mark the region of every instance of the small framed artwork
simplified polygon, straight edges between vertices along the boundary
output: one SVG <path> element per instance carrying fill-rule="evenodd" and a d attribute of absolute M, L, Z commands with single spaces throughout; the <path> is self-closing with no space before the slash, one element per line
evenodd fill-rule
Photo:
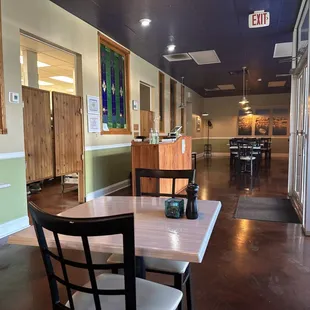
<path fill-rule="evenodd" d="M 275 136 L 286 136 L 288 132 L 288 118 L 283 116 L 284 117 L 273 117 L 273 130 L 272 134 Z"/>
<path fill-rule="evenodd" d="M 200 117 L 196 117 L 196 131 L 199 132 L 201 131 L 201 118 Z"/>
<path fill-rule="evenodd" d="M 269 126 L 270 120 L 269 116 L 256 116 L 255 123 L 255 135 L 258 136 L 265 136 L 269 134 Z"/>
<path fill-rule="evenodd" d="M 92 133 L 96 133 L 101 131 L 101 120 L 100 115 L 92 114 L 88 114 L 88 132 Z"/>
<path fill-rule="evenodd" d="M 99 115 L 100 113 L 100 104 L 99 97 L 87 95 L 87 102 L 88 114 L 95 114 Z"/>
<path fill-rule="evenodd" d="M 238 135 L 241 136 L 251 136 L 252 134 L 252 115 L 246 115 L 243 110 L 241 110 L 239 111 L 238 122 Z"/>

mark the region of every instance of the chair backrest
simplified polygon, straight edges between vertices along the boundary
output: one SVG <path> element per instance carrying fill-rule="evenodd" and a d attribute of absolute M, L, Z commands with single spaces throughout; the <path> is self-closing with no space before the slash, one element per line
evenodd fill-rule
<path fill-rule="evenodd" d="M 153 196 L 157 197 L 162 196 L 173 197 L 171 198 L 178 197 L 188 197 L 184 194 L 176 194 L 175 191 L 176 179 L 187 179 L 189 184 L 191 182 L 195 183 L 195 178 L 196 170 L 162 170 L 150 169 L 136 168 L 135 173 L 136 171 L 136 196 Z M 156 179 L 156 191 L 152 193 L 146 193 L 142 192 L 141 187 L 141 178 L 151 178 Z M 160 192 L 160 179 L 172 179 L 172 187 L 171 194 L 163 193 Z"/>
<path fill-rule="evenodd" d="M 125 301 L 126 309 L 136 309 L 135 255 L 134 232 L 134 218 L 133 213 L 115 216 L 95 218 L 69 218 L 51 215 L 41 211 L 33 203 L 29 203 L 29 208 L 35 229 L 48 278 L 54 310 L 75 309 L 74 302 L 72 296 L 72 290 L 81 292 L 93 295 L 95 310 L 101 310 L 100 299 L 100 295 L 125 295 Z M 115 234 L 123 234 L 123 243 L 124 263 L 120 264 L 93 264 L 88 237 L 111 235 Z M 96 281 L 95 270 L 109 270 L 113 268 L 124 268 L 124 289 L 98 289 Z M 69 260 L 64 257 L 59 237 L 59 234 L 63 235 L 81 237 L 86 263 Z M 90 285 L 89 287 L 83 287 L 70 282 L 68 277 L 67 266 L 88 270 Z M 43 228 L 52 232 L 57 249 L 57 255 L 49 250 Z M 60 302 L 57 282 L 66 287 L 70 309 Z M 63 278 L 56 275 L 52 264 L 52 259 L 58 261 L 62 267 Z"/>
<path fill-rule="evenodd" d="M 238 143 L 238 158 L 243 157 L 253 157 L 253 147 L 250 143 L 246 143 L 245 142 L 241 143 Z"/>

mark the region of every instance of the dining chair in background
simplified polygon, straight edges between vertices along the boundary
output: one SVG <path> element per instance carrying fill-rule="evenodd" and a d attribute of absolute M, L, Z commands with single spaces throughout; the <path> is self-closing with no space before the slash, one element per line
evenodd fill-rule
<path fill-rule="evenodd" d="M 253 174 L 253 168 L 254 164 L 253 164 L 256 159 L 256 158 L 253 154 L 253 145 L 252 145 L 248 142 L 240 142 L 242 143 L 238 143 L 238 154 L 236 160 L 236 170 L 237 174 L 249 172 L 250 172 L 251 177 Z M 249 168 L 250 170 L 247 169 Z"/>
<path fill-rule="evenodd" d="M 41 252 L 47 275 L 52 299 L 52 309 L 57 310 L 73 309 L 78 310 L 94 309 L 125 310 L 147 309 L 170 310 L 175 310 L 182 300 L 183 293 L 179 290 L 146 280 L 136 278 L 135 269 L 134 217 L 133 213 L 108 217 L 92 218 L 69 218 L 51 215 L 41 211 L 33 204 L 29 204 L 29 210 L 32 218 Z M 116 265 L 106 264 L 97 264 L 93 263 L 89 242 L 89 237 L 121 234 L 123 238 L 123 244 L 124 262 L 117 264 L 117 268 L 122 268 L 125 275 L 119 275 L 108 273 L 102 273 L 96 277 L 95 272 L 111 270 Z M 59 235 L 79 237 L 83 246 L 86 262 L 82 263 L 65 258 Z M 68 274 L 68 267 L 74 267 L 88 272 L 90 282 L 83 286 L 70 282 Z M 52 252 L 48 247 L 45 230 L 53 237 L 58 252 Z M 59 298 L 58 283 L 66 288 L 68 303 L 62 303 Z M 62 272 L 62 277 L 54 271 L 52 259 L 60 263 Z"/>
<path fill-rule="evenodd" d="M 139 196 L 156 196 L 154 197 L 165 196 L 174 198 L 177 197 L 186 197 L 186 194 L 175 193 L 175 188 L 176 180 L 181 179 L 187 179 L 189 183 L 191 182 L 195 182 L 195 170 L 164 170 L 144 169 L 138 168 L 135 170 L 136 174 L 136 195 Z M 182 291 L 184 286 L 186 286 L 186 292 L 187 310 L 192 310 L 191 276 L 190 267 L 189 262 L 178 261 L 154 258 L 148 257 L 144 258 L 145 267 L 147 272 L 164 274 L 174 276 L 174 288 Z M 149 193 L 142 192 L 141 185 L 141 178 L 150 178 L 156 180 L 155 192 Z M 172 179 L 172 186 L 171 193 L 161 193 L 160 188 L 160 179 Z M 123 256 L 118 254 L 112 254 L 108 261 L 110 263 L 119 263 L 123 262 Z M 182 303 L 179 304 L 178 310 L 182 310 Z M 118 269 L 117 267 L 112 270 L 117 273 Z M 163 207 L 163 213 L 164 211 L 164 205 Z"/>

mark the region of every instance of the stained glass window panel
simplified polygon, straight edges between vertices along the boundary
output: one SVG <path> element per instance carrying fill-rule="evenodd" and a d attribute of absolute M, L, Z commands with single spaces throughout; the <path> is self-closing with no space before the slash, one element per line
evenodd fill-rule
<path fill-rule="evenodd" d="M 114 128 L 117 129 L 127 129 L 126 112 L 125 82 L 125 57 L 101 43 L 100 48 L 101 81 L 102 109 L 103 128 L 107 127 L 110 129 Z"/>

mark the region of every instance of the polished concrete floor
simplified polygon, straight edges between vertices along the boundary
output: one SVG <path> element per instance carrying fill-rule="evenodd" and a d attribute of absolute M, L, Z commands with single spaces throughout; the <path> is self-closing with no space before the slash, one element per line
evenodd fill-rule
<path fill-rule="evenodd" d="M 229 310 L 233 309 L 248 310 L 297 310 L 310 309 L 310 239 L 303 237 L 299 224 L 293 224 L 240 220 L 234 219 L 233 215 L 240 195 L 252 195 L 266 197 L 286 197 L 287 187 L 287 159 L 273 159 L 269 169 L 263 167 L 258 178 L 251 183 L 247 178 L 237 182 L 235 178 L 231 177 L 228 158 L 214 158 L 210 160 L 200 160 L 197 164 L 197 182 L 200 186 L 199 199 L 221 200 L 223 206 L 213 233 L 202 264 L 196 264 L 192 265 L 193 293 L 196 310 Z M 48 285 L 38 249 L 33 247 L 5 245 L 0 248 L 0 310 L 51 310 Z M 74 205 L 72 196 L 63 196 L 50 200 L 47 194 L 35 197 L 36 204 L 54 214 Z M 72 270 L 72 276 L 80 284 L 87 282 L 87 276 Z M 65 254 L 72 257 L 80 256 L 78 252 L 69 251 Z M 167 282 L 169 278 L 156 277 L 150 279 Z M 128 195 L 130 190 L 124 189 L 116 195 Z M 95 256 L 99 261 L 104 256 L 99 254 Z M 60 295 L 65 298 L 63 288 Z M 55 206 L 59 201 L 62 206 Z"/>

